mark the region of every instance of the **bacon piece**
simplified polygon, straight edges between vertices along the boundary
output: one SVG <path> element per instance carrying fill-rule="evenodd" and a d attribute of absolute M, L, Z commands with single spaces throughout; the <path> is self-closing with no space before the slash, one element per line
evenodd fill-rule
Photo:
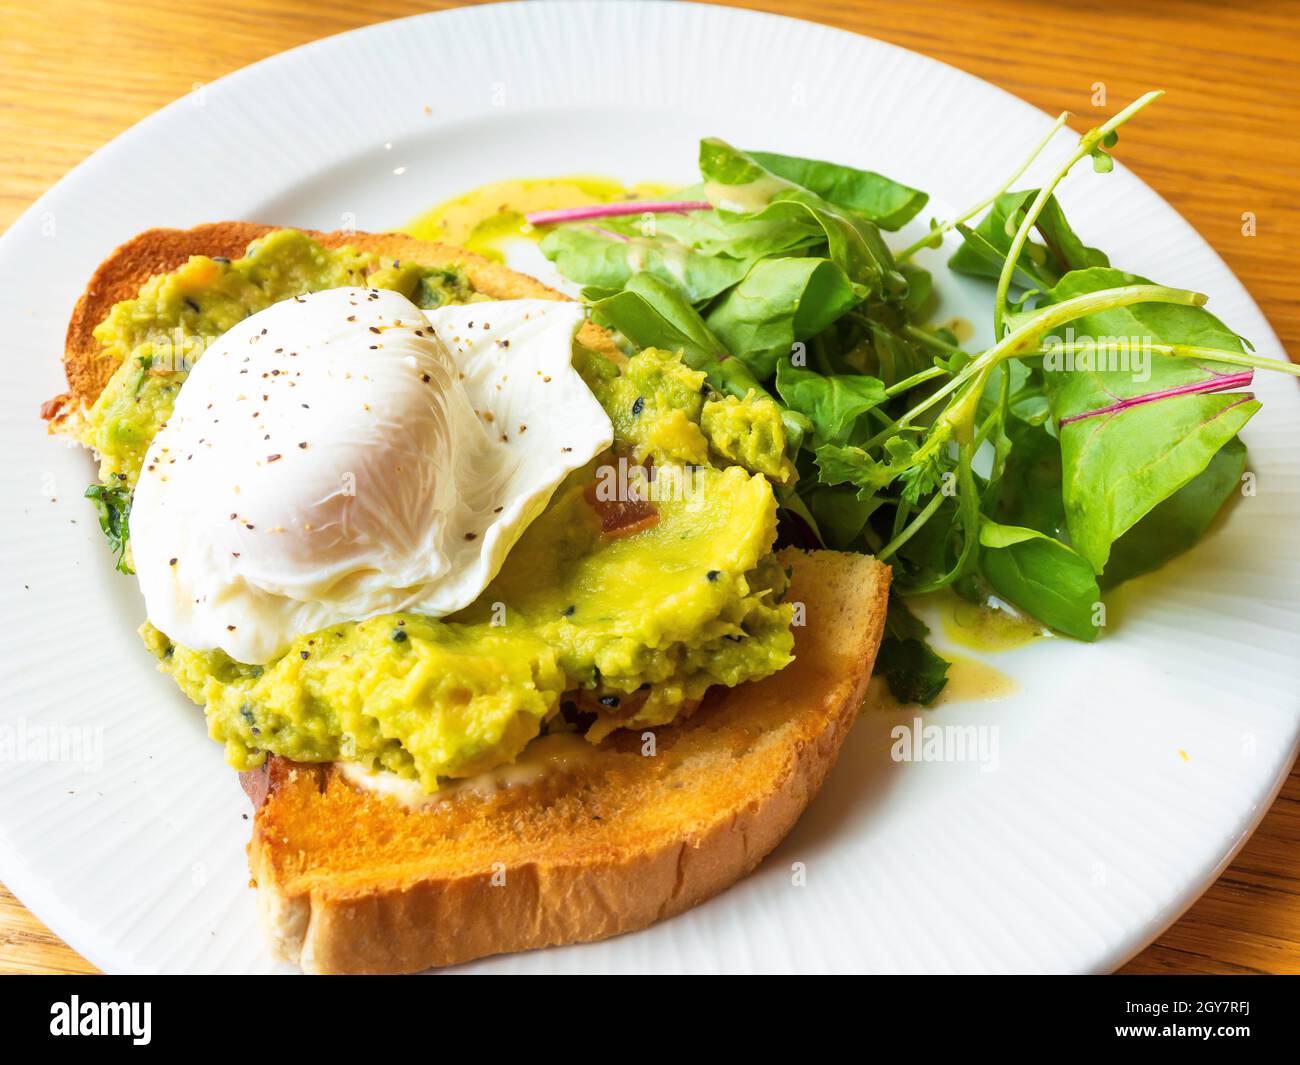
<path fill-rule="evenodd" d="M 600 519 L 602 536 L 612 539 L 628 536 L 652 527 L 661 519 L 656 505 L 648 501 L 630 500 L 601 501 L 594 498 L 594 489 L 588 493 L 588 500 Z"/>
<path fill-rule="evenodd" d="M 647 475 L 644 479 L 638 478 L 621 479 L 617 495 L 625 498 L 601 499 L 598 482 L 589 483 L 584 493 L 585 499 L 595 512 L 600 521 L 602 535 L 610 539 L 625 537 L 652 527 L 659 522 L 660 516 L 657 506 L 647 498 L 643 498 L 648 492 L 650 481 L 653 475 L 647 465 Z"/>

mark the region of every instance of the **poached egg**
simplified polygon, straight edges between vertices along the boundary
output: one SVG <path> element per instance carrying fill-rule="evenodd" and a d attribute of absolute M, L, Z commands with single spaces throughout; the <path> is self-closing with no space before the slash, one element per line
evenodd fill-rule
<path fill-rule="evenodd" d="M 610 420 L 571 364 L 573 338 L 584 317 L 578 304 L 538 300 L 484 302 L 422 311 L 400 294 L 385 290 L 342 288 L 290 298 L 251 316 L 215 340 L 192 368 L 170 417 L 147 450 L 129 521 L 135 566 L 151 623 L 172 639 L 194 649 L 220 649 L 241 663 L 266 664 L 283 654 L 295 637 L 336 624 L 404 610 L 440 617 L 471 604 L 496 574 L 511 549 L 569 472 L 584 465 L 613 441 Z"/>

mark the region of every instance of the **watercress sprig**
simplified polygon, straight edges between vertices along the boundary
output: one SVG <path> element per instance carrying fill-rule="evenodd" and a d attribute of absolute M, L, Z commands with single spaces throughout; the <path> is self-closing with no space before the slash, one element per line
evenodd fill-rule
<path fill-rule="evenodd" d="M 1118 128 L 1164 94 L 1162 89 L 1145 94 L 1098 127 L 1091 129 L 1081 136 L 1074 152 L 1059 168 L 1051 180 L 1042 186 L 1024 216 L 1014 236 L 997 284 L 993 310 L 995 340 L 1004 332 L 1007 297 L 1013 274 L 1030 232 L 1056 189 L 1077 162 L 1086 157 L 1092 158 L 1096 172 L 1108 172 L 1114 164 L 1106 150 L 1117 144 Z"/>

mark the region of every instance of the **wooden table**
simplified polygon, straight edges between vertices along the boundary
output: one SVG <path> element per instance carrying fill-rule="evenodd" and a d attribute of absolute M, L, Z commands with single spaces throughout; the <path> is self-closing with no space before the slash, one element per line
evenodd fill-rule
<path fill-rule="evenodd" d="M 1105 86 L 1109 109 L 1155 85 L 1169 89 L 1158 116 L 1122 144 L 1119 155 L 1208 238 L 1257 299 L 1289 351 L 1300 354 L 1300 301 L 1295 298 L 1300 219 L 1295 193 L 1300 163 L 1300 94 L 1294 86 L 1294 59 L 1300 52 L 1300 6 L 1294 3 L 1106 2 L 885 0 L 741 0 L 738 5 L 777 10 L 895 42 L 968 70 L 1053 113 L 1071 109 L 1081 129 L 1103 112 L 1091 103 L 1098 82 Z M 0 13 L 0 229 L 6 228 L 46 188 L 92 151 L 139 119 L 195 87 L 273 53 L 360 25 L 456 4 L 372 0 L 366 6 L 310 0 L 227 0 L 223 4 L 187 6 L 153 0 L 1 0 Z M 1123 971 L 1199 973 L 1300 972 L 1300 778 L 1297 772 L 1236 862 L 1189 912 Z M 0 887 L 0 971 L 80 972 L 92 969 Z M 1243 235 L 1245 212 L 1255 215 L 1257 236 Z"/>

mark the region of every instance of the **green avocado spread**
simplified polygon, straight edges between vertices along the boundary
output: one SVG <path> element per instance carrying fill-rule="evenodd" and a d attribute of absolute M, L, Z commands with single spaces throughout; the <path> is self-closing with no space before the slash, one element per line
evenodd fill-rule
<path fill-rule="evenodd" d="M 424 309 L 485 298 L 475 293 L 461 271 L 395 261 L 349 248 L 327 249 L 297 231 L 281 229 L 251 244 L 245 257 L 231 262 L 197 255 L 173 273 L 153 276 L 134 299 L 117 303 L 93 334 L 119 366 L 88 414 L 80 439 L 100 455 L 100 480 L 107 484 L 135 484 L 145 452 L 157 429 L 168 418 L 187 371 L 209 343 L 248 316 L 291 296 L 337 287 L 358 286 L 396 290 Z"/>
<path fill-rule="evenodd" d="M 693 709 L 707 688 L 766 677 L 792 661 L 791 606 L 782 602 L 789 577 L 773 556 L 777 506 L 771 483 L 793 480 L 779 408 L 767 397 L 722 397 L 674 354 L 652 349 L 635 354 L 622 367 L 575 344 L 574 364 L 613 421 L 615 447 L 564 481 L 475 604 L 444 619 L 397 613 L 301 635 L 285 656 L 264 666 L 241 665 L 222 652 L 183 648 L 146 623 L 143 640 L 188 697 L 205 707 L 209 730 L 237 769 L 253 768 L 270 753 L 301 761 L 347 761 L 413 778 L 432 791 L 442 778 L 470 776 L 510 762 L 543 730 L 580 728 L 595 742 L 618 728 L 660 726 Z M 244 258 L 229 262 L 200 257 L 145 284 L 137 298 L 116 305 L 94 335 L 122 363 L 85 420 L 81 438 L 100 455 L 102 484 L 124 492 L 133 486 L 148 444 L 168 415 L 186 373 L 207 343 L 246 316 L 292 295 L 350 284 L 395 289 L 425 308 L 482 299 L 456 267 L 432 269 L 344 248 L 326 249 L 302 234 L 285 229 L 251 244 Z M 632 486 L 630 510 L 609 487 L 612 470 Z"/>

